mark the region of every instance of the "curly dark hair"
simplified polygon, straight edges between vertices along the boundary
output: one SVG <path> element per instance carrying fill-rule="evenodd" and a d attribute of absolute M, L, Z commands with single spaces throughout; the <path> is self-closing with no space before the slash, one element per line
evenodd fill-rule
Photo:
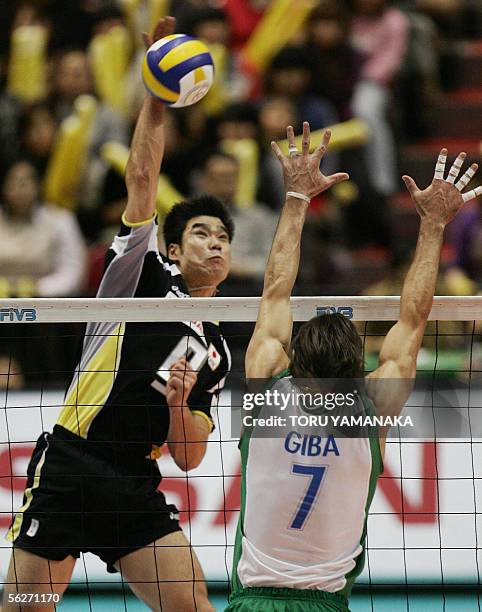
<path fill-rule="evenodd" d="M 363 352 L 361 339 L 354 324 L 342 314 L 326 314 L 313 318 L 302 325 L 291 345 L 291 356 L 290 371 L 294 378 L 362 378 L 364 374 Z"/>

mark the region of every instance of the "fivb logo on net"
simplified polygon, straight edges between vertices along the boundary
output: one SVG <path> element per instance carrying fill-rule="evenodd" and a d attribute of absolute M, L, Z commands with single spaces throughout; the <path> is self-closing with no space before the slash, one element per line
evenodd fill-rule
<path fill-rule="evenodd" d="M 353 308 L 349 306 L 342 306 L 338 307 L 334 306 L 318 306 L 316 309 L 316 315 L 319 316 L 327 314 L 341 314 L 345 316 L 349 319 L 353 319 Z"/>
<path fill-rule="evenodd" d="M 8 308 L 0 308 L 0 323 L 4 322 L 32 322 L 36 321 L 37 317 L 37 313 L 36 309 L 32 308 L 18 308 L 10 307 Z"/>

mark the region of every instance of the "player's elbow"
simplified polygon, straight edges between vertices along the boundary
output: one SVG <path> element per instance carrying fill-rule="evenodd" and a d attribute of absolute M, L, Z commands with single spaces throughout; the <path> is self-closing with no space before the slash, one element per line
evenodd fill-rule
<path fill-rule="evenodd" d="M 178 452 L 173 457 L 176 464 L 182 471 L 187 472 L 192 471 L 200 465 L 205 454 L 205 445 L 193 444 L 191 449 L 180 448 Z"/>
<path fill-rule="evenodd" d="M 175 458 L 175 462 L 178 468 L 184 472 L 188 472 L 193 470 L 199 466 L 201 462 L 203 457 L 183 457 Z"/>

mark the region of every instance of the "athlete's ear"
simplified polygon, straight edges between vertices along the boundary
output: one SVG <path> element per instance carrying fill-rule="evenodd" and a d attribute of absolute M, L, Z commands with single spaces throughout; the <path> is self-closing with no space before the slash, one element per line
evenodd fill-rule
<path fill-rule="evenodd" d="M 172 243 L 171 243 L 168 248 L 168 256 L 172 261 L 177 262 L 179 261 L 182 250 L 180 246 L 180 245 Z"/>

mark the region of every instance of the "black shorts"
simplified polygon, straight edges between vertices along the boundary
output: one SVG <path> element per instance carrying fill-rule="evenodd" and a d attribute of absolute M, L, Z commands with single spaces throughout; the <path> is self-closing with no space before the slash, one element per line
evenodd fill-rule
<path fill-rule="evenodd" d="M 161 478 L 156 463 L 148 459 L 130 458 L 124 453 L 121 460 L 110 453 L 104 444 L 92 445 L 87 441 L 56 425 L 52 434 L 44 432 L 39 438 L 27 470 L 28 479 L 22 506 L 16 514 L 7 538 L 17 547 L 50 560 L 62 560 L 71 555 L 78 558 L 81 552 L 91 552 L 106 563 L 108 571 L 117 572 L 113 564 L 127 554 L 141 548 L 166 535 L 180 530 L 178 509 L 173 505 L 167 504 L 164 495 L 156 490 Z"/>

